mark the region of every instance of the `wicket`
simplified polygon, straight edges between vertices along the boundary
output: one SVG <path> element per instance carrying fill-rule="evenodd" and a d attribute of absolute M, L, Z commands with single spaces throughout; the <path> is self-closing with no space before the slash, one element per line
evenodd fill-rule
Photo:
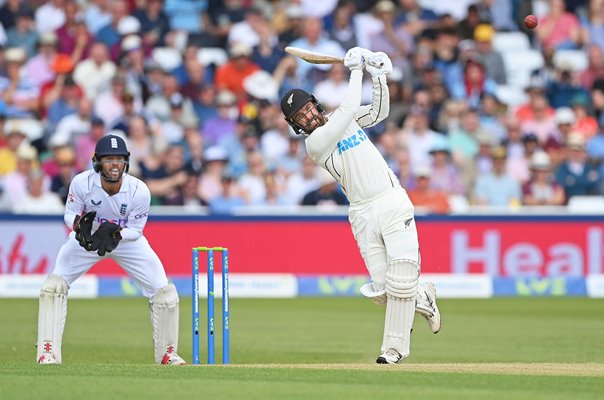
<path fill-rule="evenodd" d="M 229 288 L 228 265 L 228 249 L 223 247 L 194 247 L 192 251 L 192 331 L 193 349 L 192 364 L 196 365 L 200 364 L 200 353 L 199 330 L 200 326 L 199 313 L 199 252 L 207 252 L 207 341 L 208 353 L 207 364 L 215 364 L 215 350 L 214 337 L 215 329 L 214 306 L 214 252 L 221 252 L 222 256 L 222 321 L 223 325 L 222 340 L 222 352 L 223 364 L 229 364 L 230 353 L 229 332 Z"/>

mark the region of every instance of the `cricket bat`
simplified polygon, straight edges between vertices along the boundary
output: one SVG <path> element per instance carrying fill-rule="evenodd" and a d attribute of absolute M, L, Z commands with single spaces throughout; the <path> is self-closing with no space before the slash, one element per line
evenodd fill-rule
<path fill-rule="evenodd" d="M 286 52 L 292 55 L 302 59 L 310 63 L 315 64 L 343 64 L 343 57 L 341 57 L 310 51 L 301 48 L 289 46 L 285 48 Z M 379 67 L 383 66 L 383 63 L 380 63 Z"/>

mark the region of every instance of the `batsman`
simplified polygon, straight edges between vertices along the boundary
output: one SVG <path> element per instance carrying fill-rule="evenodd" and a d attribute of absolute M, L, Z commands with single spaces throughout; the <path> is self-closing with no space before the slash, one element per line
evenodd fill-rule
<path fill-rule="evenodd" d="M 163 265 L 143 234 L 150 207 L 150 191 L 144 182 L 127 174 L 130 154 L 123 139 L 114 135 L 107 135 L 97 142 L 93 159 L 93 169 L 79 174 L 72 181 L 66 203 L 64 221 L 72 231 L 59 251 L 53 271 L 46 277 L 40 292 L 38 322 L 38 333 L 36 361 L 41 364 L 58 364 L 62 362 L 61 346 L 67 311 L 67 296 L 70 285 L 89 270 L 98 261 L 110 258 L 120 265 L 140 287 L 143 293 L 149 300 L 156 363 L 178 365 L 186 363 L 177 353 L 178 343 L 179 299 L 175 286 L 168 283 Z"/>
<path fill-rule="evenodd" d="M 389 95 L 386 77 L 392 70 L 392 63 L 386 54 L 355 47 L 348 51 L 344 59 L 345 66 L 350 69 L 349 85 L 343 102 L 332 114 L 325 115 L 324 110 L 313 95 L 299 89 L 293 89 L 282 97 L 281 108 L 286 120 L 296 133 L 304 135 L 307 152 L 317 165 L 326 170 L 339 182 L 350 203 L 349 218 L 355 238 L 371 278 L 361 289 L 362 294 L 378 304 L 386 304 L 385 321 L 381 350 L 376 362 L 382 364 L 396 364 L 410 354 L 410 339 L 415 311 L 425 317 L 432 332 L 437 334 L 440 329 L 440 314 L 436 304 L 436 293 L 433 283 L 418 284 L 421 261 L 413 205 L 397 177 L 388 166 L 381 154 L 365 133 L 364 128 L 374 126 L 389 115 Z M 370 105 L 361 106 L 361 89 L 364 69 L 372 75 L 372 101 Z"/>

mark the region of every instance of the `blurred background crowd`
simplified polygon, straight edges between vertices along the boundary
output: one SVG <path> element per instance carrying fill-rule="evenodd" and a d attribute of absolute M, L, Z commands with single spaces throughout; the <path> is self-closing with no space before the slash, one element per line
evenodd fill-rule
<path fill-rule="evenodd" d="M 389 54 L 395 67 L 389 79 L 391 110 L 388 119 L 367 131 L 418 206 L 435 213 L 447 213 L 469 206 L 564 206 L 575 197 L 602 196 L 604 181 L 604 0 L 294 0 L 5 0 L 0 2 L 0 209 L 25 213 L 62 212 L 72 176 L 90 167 L 96 140 L 109 133 L 124 136 L 131 152 L 130 173 L 149 184 L 153 205 L 182 206 L 192 211 L 206 207 L 213 213 L 227 213 L 240 206 L 346 205 L 346 200 L 335 182 L 306 158 L 303 138 L 294 134 L 281 115 L 278 98 L 292 87 L 312 91 L 329 112 L 340 104 L 347 86 L 347 70 L 341 65 L 310 65 L 283 52 L 288 45 L 340 56 L 355 45 Z M 526 29 L 521 22 L 530 12 L 540 19 L 536 30 Z M 371 84 L 369 76 L 362 92 L 365 104 L 371 101 Z"/>

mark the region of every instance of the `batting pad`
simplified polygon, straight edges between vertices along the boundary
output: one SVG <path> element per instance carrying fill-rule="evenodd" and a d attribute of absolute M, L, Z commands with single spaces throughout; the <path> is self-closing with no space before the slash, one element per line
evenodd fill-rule
<path fill-rule="evenodd" d="M 160 289 L 152 298 L 150 306 L 151 314 L 151 320 L 153 328 L 153 336 L 155 351 L 155 361 L 159 364 L 166 353 L 171 352 L 176 353 L 178 345 L 179 323 L 179 298 L 175 287 L 172 283 Z"/>
<path fill-rule="evenodd" d="M 51 274 L 47 276 L 41 288 L 39 302 L 38 329 L 37 351 L 36 360 L 37 362 L 43 354 L 52 354 L 59 365 L 62 361 L 61 348 L 62 337 L 66 320 L 68 285 L 64 278 L 58 275 Z"/>
<path fill-rule="evenodd" d="M 382 352 L 391 349 L 397 350 L 404 358 L 408 356 L 410 352 L 410 338 L 415 312 L 415 303 L 419 273 L 419 264 L 411 260 L 393 260 L 388 267 L 386 275 L 386 289 L 387 299 Z"/>

